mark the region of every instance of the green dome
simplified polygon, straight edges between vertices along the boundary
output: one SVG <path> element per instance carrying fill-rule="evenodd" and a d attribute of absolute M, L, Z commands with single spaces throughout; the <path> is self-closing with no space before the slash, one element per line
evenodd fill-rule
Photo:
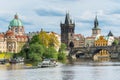
<path fill-rule="evenodd" d="M 11 20 L 9 26 L 13 27 L 16 26 L 16 27 L 23 26 L 22 21 L 19 19 L 18 18 L 17 13 L 12 21 Z"/>

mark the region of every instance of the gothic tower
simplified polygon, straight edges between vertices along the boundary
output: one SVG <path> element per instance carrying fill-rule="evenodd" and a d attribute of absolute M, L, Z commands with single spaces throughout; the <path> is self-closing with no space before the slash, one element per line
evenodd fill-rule
<path fill-rule="evenodd" d="M 94 28 L 92 30 L 92 36 L 95 37 L 96 37 L 96 36 L 101 34 L 101 29 L 99 28 L 99 24 L 97 18 L 97 17 L 96 15 L 94 22 Z"/>
<path fill-rule="evenodd" d="M 61 30 L 61 42 L 66 44 L 67 48 L 69 47 L 69 43 L 72 41 L 73 43 L 74 37 L 74 33 L 75 25 L 70 18 L 69 13 L 66 13 L 65 20 L 65 22 L 60 24 Z"/>

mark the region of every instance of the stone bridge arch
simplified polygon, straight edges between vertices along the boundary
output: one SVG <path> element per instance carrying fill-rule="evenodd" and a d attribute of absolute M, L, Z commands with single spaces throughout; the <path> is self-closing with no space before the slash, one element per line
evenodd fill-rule
<path fill-rule="evenodd" d="M 113 56 L 117 57 L 120 56 L 120 46 L 102 46 L 100 47 L 82 47 L 74 48 L 68 53 L 72 56 L 74 56 L 79 54 L 82 55 L 84 52 L 85 55 L 91 57 L 92 59 L 92 56 L 96 50 L 100 49 L 107 50 L 111 55 L 111 57 L 115 57 Z M 79 53 L 83 53 L 81 54 Z"/>

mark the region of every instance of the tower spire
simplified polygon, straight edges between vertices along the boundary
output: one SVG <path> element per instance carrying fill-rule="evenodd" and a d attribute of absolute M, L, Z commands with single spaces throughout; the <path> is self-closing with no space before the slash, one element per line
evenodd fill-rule
<path fill-rule="evenodd" d="M 65 20 L 65 24 L 70 24 L 71 22 L 69 14 L 69 12 L 67 12 L 66 15 Z"/>
<path fill-rule="evenodd" d="M 97 28 L 99 25 L 97 17 L 97 14 L 95 17 L 94 24 L 94 28 Z"/>

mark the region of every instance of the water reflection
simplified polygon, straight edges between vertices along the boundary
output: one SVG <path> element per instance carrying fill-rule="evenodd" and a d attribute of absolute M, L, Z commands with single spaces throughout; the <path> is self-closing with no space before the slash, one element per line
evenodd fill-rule
<path fill-rule="evenodd" d="M 19 69 L 21 68 L 17 65 L 19 64 L 13 65 L 11 65 L 10 68 L 6 67 L 2 65 L 0 67 L 4 67 L 2 68 L 0 68 L 0 80 L 120 80 L 119 73 L 120 75 L 120 62 L 74 62 L 74 64 L 70 65 L 72 64 L 67 64 L 63 65 L 53 68 L 46 68 L 30 69 Z"/>
<path fill-rule="evenodd" d="M 74 73 L 75 75 L 74 71 L 73 69 L 72 71 L 70 67 L 66 67 L 66 69 L 64 66 L 62 73 L 62 80 L 74 80 Z"/>

